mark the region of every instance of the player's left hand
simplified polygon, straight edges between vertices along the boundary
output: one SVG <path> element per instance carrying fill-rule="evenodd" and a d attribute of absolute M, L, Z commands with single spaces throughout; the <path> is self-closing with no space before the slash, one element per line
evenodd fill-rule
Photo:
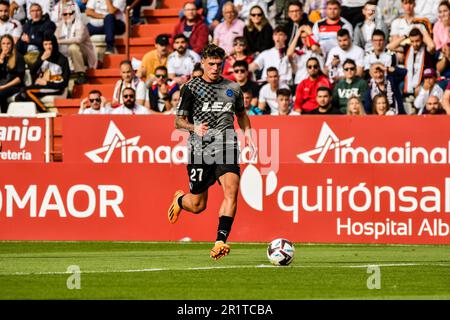
<path fill-rule="evenodd" d="M 255 143 L 252 137 L 250 136 L 246 136 L 245 138 L 245 142 L 246 146 L 250 148 L 250 160 L 252 161 L 256 159 L 257 155 L 257 148 Z"/>

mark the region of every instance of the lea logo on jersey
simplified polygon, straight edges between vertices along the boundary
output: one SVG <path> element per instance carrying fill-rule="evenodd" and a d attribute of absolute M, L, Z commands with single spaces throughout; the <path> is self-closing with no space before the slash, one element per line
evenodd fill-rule
<path fill-rule="evenodd" d="M 233 105 L 233 103 L 231 102 L 223 103 L 225 102 L 214 102 L 212 103 L 208 102 L 204 102 L 203 104 L 202 111 L 205 112 L 209 111 L 216 112 L 225 112 L 230 111 Z"/>

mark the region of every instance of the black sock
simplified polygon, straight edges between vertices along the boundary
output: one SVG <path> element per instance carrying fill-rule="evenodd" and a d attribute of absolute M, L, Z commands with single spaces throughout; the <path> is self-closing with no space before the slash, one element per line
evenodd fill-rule
<path fill-rule="evenodd" d="M 178 204 L 181 209 L 184 209 L 182 205 L 182 200 L 184 196 L 185 195 L 181 196 L 177 199 Z"/>
<path fill-rule="evenodd" d="M 226 242 L 232 226 L 234 219 L 233 217 L 226 216 L 223 216 L 219 217 L 219 223 L 218 228 L 217 237 L 216 241 L 221 241 Z"/>

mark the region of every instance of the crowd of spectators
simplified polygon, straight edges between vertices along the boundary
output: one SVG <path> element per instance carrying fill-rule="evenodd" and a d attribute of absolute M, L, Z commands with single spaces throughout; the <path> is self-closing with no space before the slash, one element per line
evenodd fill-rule
<path fill-rule="evenodd" d="M 120 65 L 120 79 L 116 82 L 113 97 L 103 97 L 101 92 L 94 90 L 81 102 L 80 113 L 147 114 L 158 113 L 173 114 L 178 100 L 180 88 L 191 79 L 202 75 L 200 52 L 207 43 L 213 43 L 223 48 L 227 55 L 223 67 L 223 76 L 240 84 L 247 112 L 252 115 L 268 114 L 273 115 L 344 114 L 354 115 L 450 114 L 450 2 L 446 0 L 195 0 L 185 2 L 172 33 L 155 35 L 155 49 L 145 54 L 140 61 L 122 61 Z M 40 99 L 44 95 L 60 95 L 66 90 L 71 75 L 75 76 L 75 85 L 88 84 L 87 70 L 98 68 L 98 56 L 90 36 L 105 34 L 106 55 L 116 53 L 116 36 L 125 33 L 125 8 L 132 8 L 131 25 L 141 24 L 141 6 L 151 4 L 154 0 L 0 0 L 0 104 L 2 113 L 7 111 L 9 101 L 34 101 L 41 112 L 47 109 Z M 30 75 L 30 82 L 26 84 L 26 70 Z"/>

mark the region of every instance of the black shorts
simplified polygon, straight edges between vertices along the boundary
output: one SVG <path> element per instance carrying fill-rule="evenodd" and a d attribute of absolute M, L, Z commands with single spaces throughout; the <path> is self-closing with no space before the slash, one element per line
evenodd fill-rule
<path fill-rule="evenodd" d="M 234 164 L 188 164 L 187 167 L 189 179 L 190 192 L 193 194 L 200 194 L 204 192 L 218 180 L 220 185 L 219 177 L 229 172 L 236 173 L 240 178 L 240 167 L 238 163 Z"/>

